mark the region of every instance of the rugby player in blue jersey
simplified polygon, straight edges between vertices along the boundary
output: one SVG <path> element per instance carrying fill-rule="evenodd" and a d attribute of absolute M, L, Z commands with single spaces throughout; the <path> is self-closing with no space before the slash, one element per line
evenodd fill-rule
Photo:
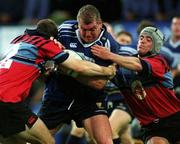
<path fill-rule="evenodd" d="M 175 59 L 177 63 L 177 64 L 173 72 L 174 76 L 173 83 L 174 81 L 176 95 L 177 95 L 180 100 L 180 16 L 175 16 L 172 18 L 171 27 L 171 35 L 165 43 L 165 47 L 166 47 L 172 52 Z"/>
<path fill-rule="evenodd" d="M 76 123 L 78 127 L 84 127 L 92 138 L 99 144 L 112 144 L 112 134 L 109 122 L 105 108 L 102 104 L 104 91 L 96 88 L 101 88 L 105 85 L 106 81 L 103 77 L 99 80 L 97 77 L 90 81 L 88 79 L 90 78 L 78 75 L 74 78 L 64 75 L 60 75 L 54 72 L 49 78 L 46 84 L 46 87 L 44 95 L 44 101 L 39 113 L 40 116 L 50 130 L 51 133 L 54 134 L 58 131 L 61 124 L 68 123 L 73 119 Z M 58 40 L 68 49 L 76 51 L 82 58 L 98 64 L 103 66 L 107 66 L 112 63 L 109 61 L 103 60 L 93 55 L 91 51 L 91 46 L 96 44 L 107 47 L 110 51 L 116 53 L 119 45 L 113 38 L 106 30 L 105 26 L 103 26 L 100 14 L 98 10 L 94 6 L 90 5 L 84 5 L 79 11 L 77 16 L 77 20 L 67 21 L 60 25 L 58 33 Z M 78 82 L 76 79 L 80 80 L 82 82 Z M 96 105 L 98 101 L 100 105 Z M 82 84 L 83 82 L 87 85 Z"/>
<path fill-rule="evenodd" d="M 108 82 L 105 87 L 106 94 L 106 98 L 105 99 L 104 104 L 108 112 L 109 119 L 112 130 L 113 138 L 113 143 L 116 144 L 120 144 L 120 140 L 122 144 L 126 143 L 127 144 L 133 144 L 130 130 L 129 123 L 131 120 L 131 116 L 127 113 L 128 109 L 123 99 L 122 95 L 116 86 L 109 81 Z M 132 41 L 132 36 L 127 32 L 122 31 L 116 38 L 117 42 L 122 45 L 119 49 L 118 53 L 124 55 L 133 55 L 137 54 L 137 50 L 134 49 L 129 46 Z M 85 130 L 82 128 L 78 128 L 74 122 L 72 122 L 72 126 L 70 134 L 67 139 L 66 144 L 72 144 L 70 143 L 78 144 L 82 143 L 84 140 Z M 114 37 L 115 37 L 112 26 L 108 23 L 103 23 L 106 27 L 107 31 Z M 88 137 L 87 139 L 88 143 L 90 141 Z"/>
<path fill-rule="evenodd" d="M 48 60 L 54 61 L 57 65 L 57 67 L 65 67 L 76 71 L 85 75 L 107 75 L 114 73 L 111 68 L 107 68 L 85 61 L 76 59 L 65 52 L 61 44 L 57 43 L 50 39 L 50 37 L 56 37 L 58 30 L 56 24 L 52 20 L 48 19 L 42 19 L 37 24 L 37 28 L 33 29 L 28 29 L 21 35 L 12 40 L 10 50 L 0 62 L 0 110 L 1 114 L 0 123 L 0 143 L 7 144 L 17 144 L 26 143 L 23 141 L 29 142 L 33 144 L 54 144 L 55 142 L 53 138 L 44 124 L 41 119 L 28 108 L 27 100 L 29 100 L 29 92 L 33 82 L 42 74 L 45 69 L 44 63 Z"/>

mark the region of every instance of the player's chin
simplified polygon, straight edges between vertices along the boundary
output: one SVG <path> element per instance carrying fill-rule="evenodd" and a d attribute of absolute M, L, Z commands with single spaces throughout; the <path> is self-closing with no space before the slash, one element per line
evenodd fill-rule
<path fill-rule="evenodd" d="M 90 38 L 86 38 L 83 40 L 87 43 L 91 43 L 95 40 L 91 38 Z"/>

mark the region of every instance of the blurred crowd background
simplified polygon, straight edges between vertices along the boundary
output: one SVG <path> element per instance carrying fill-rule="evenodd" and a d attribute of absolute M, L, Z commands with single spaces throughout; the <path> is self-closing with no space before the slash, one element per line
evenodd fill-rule
<path fill-rule="evenodd" d="M 148 20 L 152 21 L 164 32 L 166 37 L 169 37 L 170 33 L 170 26 L 171 20 L 173 16 L 179 15 L 180 11 L 180 0 L 111 0 L 113 1 L 107 0 L 17 0 L 19 1 L 11 0 L 1 0 L 0 7 L 0 37 L 1 41 L 0 46 L 0 59 L 3 54 L 7 51 L 8 43 L 16 36 L 22 33 L 26 27 L 33 26 L 40 19 L 46 18 L 50 18 L 54 20 L 58 25 L 65 20 L 72 19 L 76 19 L 76 15 L 78 11 L 83 5 L 87 4 L 91 4 L 97 7 L 101 14 L 103 21 L 109 23 L 113 26 L 115 33 L 121 32 L 119 31 L 125 30 L 131 33 L 133 37 L 133 41 L 137 41 L 137 35 L 136 30 L 138 23 L 142 20 Z"/>
<path fill-rule="evenodd" d="M 79 8 L 85 4 L 89 3 L 94 5 L 98 8 L 102 15 L 103 20 L 109 22 L 132 21 L 137 21 L 143 19 L 149 19 L 157 21 L 166 21 L 170 20 L 173 16 L 178 14 L 180 11 L 180 0 L 111 0 L 113 1 L 107 0 L 17 0 L 19 1 L 11 0 L 1 0 L 0 9 L 0 25 L 23 24 L 33 24 L 39 19 L 50 17 L 59 23 L 66 19 L 76 18 L 76 15 Z"/>

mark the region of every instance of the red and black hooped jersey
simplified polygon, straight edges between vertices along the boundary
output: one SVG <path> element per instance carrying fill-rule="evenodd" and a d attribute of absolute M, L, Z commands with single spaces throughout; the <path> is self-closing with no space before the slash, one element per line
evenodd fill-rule
<path fill-rule="evenodd" d="M 146 125 L 156 120 L 157 119 L 166 117 L 180 111 L 180 100 L 176 97 L 174 92 L 173 89 L 173 81 L 171 73 L 170 68 L 165 59 L 160 55 L 149 57 L 143 58 L 142 57 L 141 62 L 143 66 L 143 71 L 140 73 L 132 71 L 127 69 L 119 68 L 118 73 L 117 81 L 118 81 L 117 85 L 118 85 L 126 100 L 126 101 L 132 110 L 135 116 L 138 118 L 142 125 Z"/>
<path fill-rule="evenodd" d="M 45 39 L 45 38 L 41 36 L 33 35 L 27 33 L 23 35 L 21 35 L 16 38 L 11 42 L 11 46 L 8 53 L 2 61 L 0 61 L 0 101 L 7 102 L 11 102 L 13 103 L 22 101 L 27 97 L 28 93 L 33 81 L 39 76 L 40 70 L 39 64 L 45 61 L 50 59 L 55 61 L 56 63 L 60 63 L 66 60 L 68 56 L 68 54 L 63 52 L 61 48 L 56 45 L 53 41 L 49 39 Z"/>

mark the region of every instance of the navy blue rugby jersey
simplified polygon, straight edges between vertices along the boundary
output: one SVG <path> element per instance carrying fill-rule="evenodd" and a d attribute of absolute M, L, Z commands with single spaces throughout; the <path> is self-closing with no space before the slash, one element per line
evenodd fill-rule
<path fill-rule="evenodd" d="M 119 89 L 115 84 L 117 84 L 114 80 L 112 80 L 116 83 L 114 84 L 115 83 L 110 82 L 107 84 L 105 88 L 108 93 L 106 99 L 106 101 L 119 101 L 123 99 L 124 99 L 124 98 L 122 94 Z M 137 54 L 138 54 L 135 46 L 133 45 L 121 45 L 121 46 L 118 51 L 119 56 L 120 55 L 127 56 L 137 56 Z M 119 68 L 117 72 L 117 74 L 118 74 L 121 69 L 125 69 L 123 68 Z M 117 76 L 114 78 L 115 80 Z"/>
<path fill-rule="evenodd" d="M 107 66 L 111 64 L 112 63 L 111 61 L 103 60 L 93 55 L 91 51 L 91 46 L 95 44 L 99 45 L 104 46 L 114 53 L 118 53 L 120 46 L 106 30 L 105 26 L 103 26 L 101 33 L 98 39 L 95 41 L 91 43 L 87 44 L 83 43 L 80 38 L 78 28 L 77 21 L 73 20 L 74 21 L 66 21 L 59 26 L 58 36 L 57 39 L 67 48 L 65 49 L 70 49 L 75 51 L 85 59 L 103 66 Z M 78 82 L 72 78 L 71 77 L 58 74 L 54 74 L 51 78 L 50 77 L 48 82 L 47 80 L 44 98 L 55 99 L 55 100 L 64 101 L 70 101 L 76 97 L 82 97 L 79 99 L 86 99 L 84 100 L 93 99 L 97 99 L 99 95 L 100 96 L 103 95 L 103 90 L 96 90 L 82 84 Z"/>
<path fill-rule="evenodd" d="M 174 42 L 173 42 L 171 37 L 170 36 L 164 44 L 164 46 L 170 50 L 173 54 L 173 56 L 175 59 L 177 63 L 177 65 L 180 65 L 180 41 Z"/>
<path fill-rule="evenodd" d="M 175 57 L 172 51 L 168 48 L 163 46 L 160 51 L 160 55 L 162 55 L 165 59 L 171 68 L 175 69 L 177 66 L 178 61 Z"/>
<path fill-rule="evenodd" d="M 87 60 L 98 64 L 101 65 L 106 66 L 110 64 L 111 64 L 111 62 L 106 60 L 101 60 L 103 59 L 98 58 L 92 54 L 91 50 L 91 46 L 96 44 L 99 45 L 103 46 L 109 49 L 111 52 L 118 53 L 120 46 L 112 36 L 106 31 L 106 27 L 104 25 L 103 27 L 100 35 L 97 40 L 91 43 L 85 44 L 87 43 L 83 43 L 80 37 L 78 28 L 78 24 L 76 20 L 72 20 L 70 21 L 66 21 L 59 26 L 58 37 L 57 39 L 67 48 L 65 49 L 70 49 L 75 51 Z"/>
<path fill-rule="evenodd" d="M 118 50 L 118 54 L 120 55 L 129 56 L 133 56 L 138 55 L 138 53 L 136 49 L 136 46 L 134 45 L 121 45 Z"/>

